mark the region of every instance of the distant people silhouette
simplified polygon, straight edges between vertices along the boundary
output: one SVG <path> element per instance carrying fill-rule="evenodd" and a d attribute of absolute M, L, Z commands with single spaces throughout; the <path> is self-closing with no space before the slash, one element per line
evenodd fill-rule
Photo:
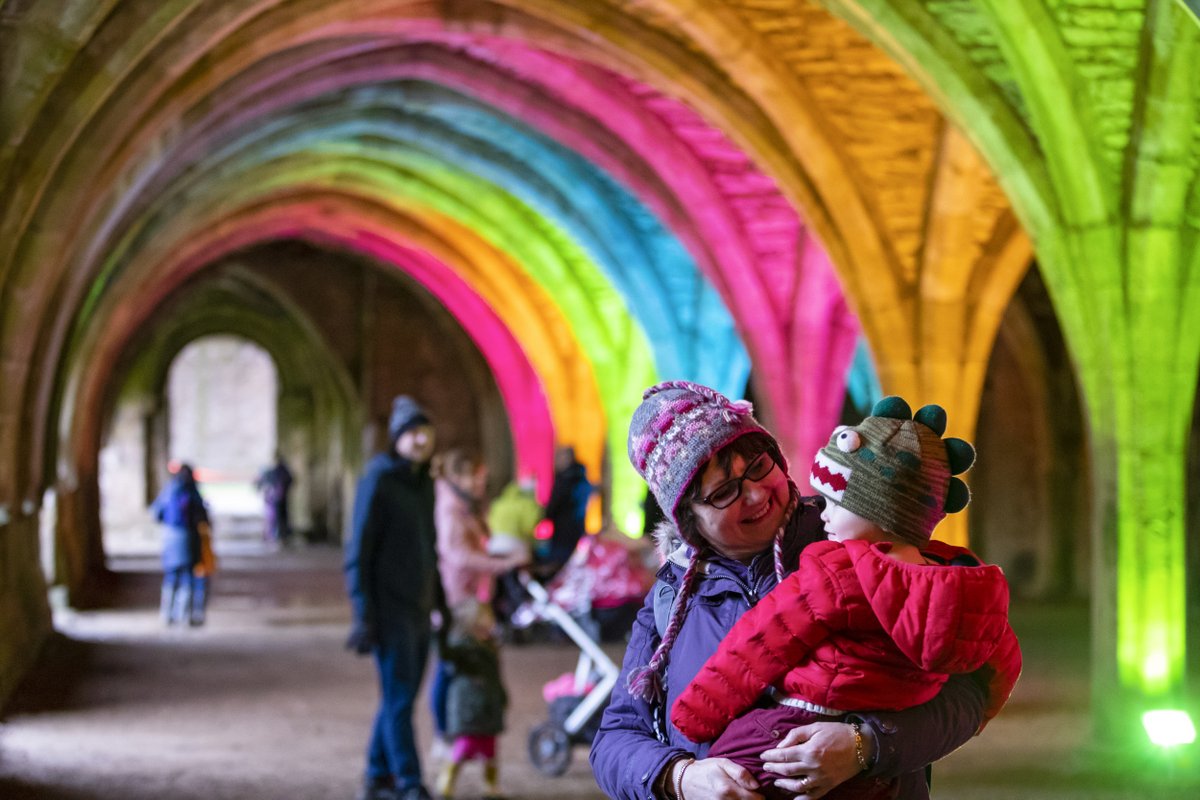
<path fill-rule="evenodd" d="M 282 452 L 277 450 L 273 464 L 261 472 L 255 484 L 264 497 L 264 539 L 270 543 L 288 544 L 291 533 L 288 510 L 288 498 L 294 478 L 283 457 Z"/>
<path fill-rule="evenodd" d="M 548 550 L 540 557 L 538 573 L 543 580 L 550 580 L 570 558 L 585 530 L 585 521 L 588 502 L 594 489 L 588 479 L 585 467 L 578 461 L 573 446 L 561 446 L 555 453 L 555 473 L 550 496 L 545 509 L 545 517 L 554 525 Z"/>
<path fill-rule="evenodd" d="M 168 624 L 183 623 L 198 625 L 204 624 L 207 595 L 207 577 L 193 574 L 202 557 L 201 528 L 209 525 L 208 510 L 198 488 L 191 465 L 184 463 L 178 469 L 151 506 L 152 515 L 161 525 L 162 544 L 161 561 L 164 575 L 161 593 L 160 612 L 163 621 Z"/>

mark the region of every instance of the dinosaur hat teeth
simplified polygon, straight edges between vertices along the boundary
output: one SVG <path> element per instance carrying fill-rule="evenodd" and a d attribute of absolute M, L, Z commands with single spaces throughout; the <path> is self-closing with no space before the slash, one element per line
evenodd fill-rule
<path fill-rule="evenodd" d="M 839 464 L 827 457 L 823 453 L 817 452 L 810 474 L 810 485 L 820 493 L 838 502 L 842 501 L 847 486 L 853 472 L 851 468 Z"/>

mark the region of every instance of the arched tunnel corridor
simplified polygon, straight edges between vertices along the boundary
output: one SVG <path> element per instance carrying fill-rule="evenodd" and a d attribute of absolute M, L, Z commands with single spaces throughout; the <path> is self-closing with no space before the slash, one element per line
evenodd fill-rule
<path fill-rule="evenodd" d="M 347 2 L 185 0 L 177 3 L 0 0 L 0 798 L 339 797 L 353 794 L 375 690 L 370 664 L 341 651 L 351 614 L 340 576 L 357 481 L 371 456 L 386 448 L 391 399 L 408 393 L 431 412 L 440 449 L 477 449 L 488 467 L 488 498 L 519 477 L 535 478 L 540 501 L 549 497 L 556 445 L 572 445 L 597 491 L 586 523 L 640 548 L 646 487 L 626 456 L 627 427 L 645 388 L 661 380 L 692 380 L 754 402 L 757 416 L 777 437 L 798 483 L 835 424 L 857 422 L 884 393 L 946 408 L 950 434 L 977 444 L 970 512 L 946 518 L 936 535 L 1004 568 L 1027 668 L 1009 707 L 979 738 L 935 766 L 933 797 L 1133 797 L 1148 770 L 1165 798 L 1200 788 L 1198 744 L 1160 746 L 1145 711 L 1200 722 L 1200 260 L 1200 21 L 1183 1 L 836 0 Z M 219 568 L 204 629 L 163 628 L 156 618 L 159 534 L 147 509 L 180 461 L 194 464 L 211 511 Z M 514 707 L 501 747 L 510 756 L 513 797 L 600 797 L 581 748 L 564 778 L 546 778 L 527 764 L 524 735 L 546 712 L 540 685 L 573 666 L 577 652 L 561 641 L 505 649 Z M 265 541 L 256 478 L 278 451 L 293 472 L 288 547 Z M 207 736 L 194 753 L 181 728 Z"/>
<path fill-rule="evenodd" d="M 153 402 L 127 391 L 116 406 L 99 457 L 100 506 L 104 553 L 114 555 L 157 544 L 158 531 L 147 526 L 147 507 L 163 488 L 146 479 L 155 469 L 150 454 L 157 449 L 150 431 L 156 430 L 155 421 L 146 414 L 146 408 L 166 409 L 167 424 L 156 428 L 164 433 L 167 467 L 188 463 L 198 470 L 212 514 L 231 519 L 263 515 L 262 501 L 256 498 L 257 465 L 270 464 L 278 447 L 277 424 L 278 371 L 269 354 L 249 340 L 223 334 L 195 339 L 172 358 L 162 390 Z M 310 527 L 310 520 L 297 521 L 304 528 Z"/>

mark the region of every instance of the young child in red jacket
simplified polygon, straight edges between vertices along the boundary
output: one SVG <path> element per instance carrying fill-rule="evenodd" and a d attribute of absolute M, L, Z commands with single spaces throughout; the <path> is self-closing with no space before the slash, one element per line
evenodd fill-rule
<path fill-rule="evenodd" d="M 773 787 L 778 775 L 764 771 L 760 753 L 775 746 L 792 727 L 822 720 L 853 720 L 852 711 L 908 708 L 933 698 L 951 673 L 976 672 L 988 684 L 987 721 L 1004 706 L 1021 671 L 1020 647 L 1008 622 L 1008 587 L 1000 568 L 981 564 L 969 550 L 929 539 L 935 526 L 946 514 L 962 510 L 970 499 L 967 486 L 956 476 L 974 463 L 974 448 L 962 439 L 942 439 L 947 417 L 940 406 L 924 406 L 915 415 L 900 397 L 882 399 L 859 426 L 837 428 L 811 467 L 810 484 L 827 499 L 822 517 L 829 540 L 805 547 L 797 570 L 741 618 L 673 706 L 672 722 L 695 742 L 715 741 L 707 756 L 729 758 L 753 771 L 767 797 L 786 796 Z M 888 781 L 853 779 L 824 796 L 828 798 L 883 798 L 895 795 Z M 827 788 L 805 784 L 808 792 Z"/>

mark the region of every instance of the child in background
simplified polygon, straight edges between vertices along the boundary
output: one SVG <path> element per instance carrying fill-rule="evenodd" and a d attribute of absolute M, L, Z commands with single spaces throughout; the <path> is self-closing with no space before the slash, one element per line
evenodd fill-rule
<path fill-rule="evenodd" d="M 508 556 L 518 553 L 527 564 L 532 558 L 535 528 L 542 518 L 543 509 L 536 499 L 536 480 L 531 476 L 523 476 L 519 480 L 509 483 L 491 504 L 487 518 L 490 535 L 487 544 L 488 553 L 493 556 Z M 497 576 L 493 610 L 498 620 L 511 634 L 510 623 L 513 612 L 524 602 L 525 594 L 518 571 L 514 569 Z"/>
<path fill-rule="evenodd" d="M 536 480 L 531 476 L 523 476 L 518 480 L 507 484 L 489 507 L 487 521 L 490 532 L 487 551 L 494 556 L 506 556 L 516 553 L 521 554 L 526 562 L 530 561 L 534 536 L 534 530 L 542 517 L 543 509 L 536 499 Z"/>
<path fill-rule="evenodd" d="M 901 710 L 924 702 L 936 695 L 950 673 L 979 672 L 989 692 L 985 721 L 995 716 L 1007 700 L 1020 672 L 1021 652 L 1007 619 L 1008 587 L 999 567 L 983 565 L 967 549 L 929 540 L 935 526 L 946 514 L 961 510 L 970 499 L 965 483 L 952 476 L 967 470 L 974 460 L 974 449 L 962 439 L 940 439 L 946 425 L 945 412 L 938 406 L 924 406 L 914 417 L 904 400 L 892 396 L 877 403 L 871 416 L 855 427 L 839 427 L 816 457 L 809 482 L 827 501 L 822 517 L 829 541 L 811 544 L 801 552 L 799 568 L 741 618 L 672 707 L 672 722 L 695 742 L 715 741 L 707 756 L 729 758 L 753 772 L 765 797 L 785 797 L 773 784 L 780 776 L 765 770 L 760 754 L 778 745 L 789 729 L 822 720 L 855 722 L 853 710 Z M 883 798 L 895 795 L 889 780 L 856 778 L 833 789 L 826 798 Z M 804 794 L 829 791 L 804 779 Z"/>
<path fill-rule="evenodd" d="M 489 531 L 482 515 L 488 471 L 480 453 L 462 448 L 455 448 L 437 455 L 433 460 L 432 473 L 435 478 L 434 520 L 436 529 L 438 565 L 446 606 L 452 610 L 470 602 L 490 603 L 495 591 L 496 577 L 526 563 L 520 553 L 492 557 L 488 552 Z M 447 668 L 439 661 L 433 679 L 430 694 L 435 733 L 431 756 L 433 761 L 442 761 L 449 743 L 445 721 Z"/>
<path fill-rule="evenodd" d="M 436 791 L 442 800 L 451 800 L 462 764 L 471 759 L 483 760 L 485 789 L 484 800 L 497 800 L 502 797 L 498 788 L 497 740 L 504 727 L 504 714 L 509 700 L 500 676 L 498 645 L 493 635 L 494 619 L 488 606 L 469 599 L 452 610 L 453 625 L 441 652 L 441 658 L 448 667 L 445 734 L 451 741 L 449 759 L 440 772 Z"/>

